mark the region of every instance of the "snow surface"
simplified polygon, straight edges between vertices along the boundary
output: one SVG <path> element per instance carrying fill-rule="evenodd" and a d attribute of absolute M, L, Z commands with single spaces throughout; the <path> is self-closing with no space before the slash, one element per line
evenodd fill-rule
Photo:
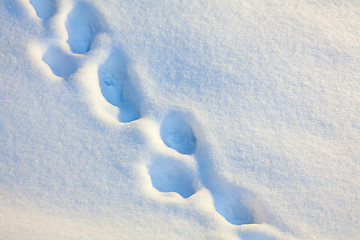
<path fill-rule="evenodd" d="M 0 239 L 320 239 L 360 239 L 360 3 L 354 0 L 334 1 L 207 0 L 159 1 L 121 0 L 0 0 Z"/>

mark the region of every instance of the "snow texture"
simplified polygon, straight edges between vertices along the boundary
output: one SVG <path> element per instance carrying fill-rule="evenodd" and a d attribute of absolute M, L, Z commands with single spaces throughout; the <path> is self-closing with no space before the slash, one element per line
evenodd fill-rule
<path fill-rule="evenodd" d="M 162 1 L 157 2 L 104 0 L 3 0 L 0 5 L 0 239 L 241 239 L 245 240 L 272 239 L 360 239 L 360 164 L 360 96 L 360 14 L 360 4 L 355 1 L 310 1 L 300 2 L 278 1 Z"/>

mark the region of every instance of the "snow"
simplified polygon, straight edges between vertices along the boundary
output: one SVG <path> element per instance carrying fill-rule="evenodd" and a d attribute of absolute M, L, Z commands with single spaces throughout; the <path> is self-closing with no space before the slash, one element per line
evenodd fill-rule
<path fill-rule="evenodd" d="M 78 67 L 76 62 L 72 57 L 72 56 L 62 51 L 62 49 L 56 46 L 50 46 L 46 52 L 44 54 L 42 58 L 43 62 L 47 64 L 51 69 L 54 75 L 59 76 L 57 77 L 67 78 L 71 75 L 76 72 L 77 68 Z"/>
<path fill-rule="evenodd" d="M 224 1 L 56 0 L 2 0 L 0 7 L 0 239 L 311 239 L 357 239 L 360 234 L 360 124 L 360 35 L 360 4 L 356 1 Z"/>
<path fill-rule="evenodd" d="M 92 8 L 88 3 L 84 2 L 78 2 L 73 8 L 69 14 L 67 20 L 65 24 L 67 30 L 68 36 L 68 43 L 70 48 L 73 53 L 82 54 L 88 52 L 93 41 L 97 34 L 102 31 L 104 22 L 99 19 L 95 9 Z"/>
<path fill-rule="evenodd" d="M 53 16 L 56 12 L 56 1 L 54 0 L 30 0 L 30 3 L 34 8 L 38 16 L 43 19 L 47 19 Z"/>

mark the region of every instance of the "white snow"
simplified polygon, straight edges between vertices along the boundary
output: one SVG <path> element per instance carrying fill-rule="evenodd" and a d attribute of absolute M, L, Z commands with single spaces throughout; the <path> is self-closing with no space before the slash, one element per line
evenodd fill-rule
<path fill-rule="evenodd" d="M 360 233 L 360 15 L 360 3 L 354 0 L 342 1 L 261 1 L 213 0 L 209 1 L 71 0 L 2 0 L 0 7 L 0 239 L 326 239 L 359 239 Z"/>

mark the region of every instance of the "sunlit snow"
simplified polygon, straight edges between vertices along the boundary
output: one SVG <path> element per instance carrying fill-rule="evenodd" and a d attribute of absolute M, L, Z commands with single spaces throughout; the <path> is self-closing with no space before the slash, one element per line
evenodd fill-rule
<path fill-rule="evenodd" d="M 0 239 L 234 239 L 253 240 L 262 239 L 359 239 L 360 233 L 360 2 L 354 0 L 344 1 L 207 0 L 175 1 L 105 0 L 1 0 L 0 8 Z"/>

